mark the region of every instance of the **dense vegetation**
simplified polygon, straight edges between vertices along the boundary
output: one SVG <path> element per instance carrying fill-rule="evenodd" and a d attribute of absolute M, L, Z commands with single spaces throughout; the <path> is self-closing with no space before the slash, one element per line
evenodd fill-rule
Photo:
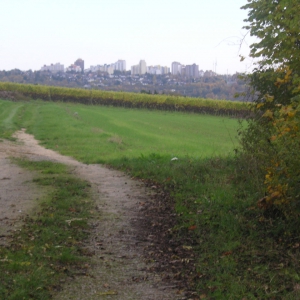
<path fill-rule="evenodd" d="M 247 78 L 250 83 L 255 102 L 255 118 L 249 121 L 249 126 L 242 136 L 243 152 L 252 162 L 260 172 L 262 186 L 266 194 L 259 203 L 265 210 L 279 210 L 287 218 L 298 218 L 300 210 L 300 175 L 299 171 L 300 155 L 300 71 L 299 54 L 300 49 L 299 14 L 300 5 L 299 1 L 289 0 L 267 2 L 263 1 L 251 1 L 242 8 L 249 9 L 249 16 L 247 21 L 251 24 L 247 27 L 254 36 L 259 37 L 259 42 L 253 44 L 251 48 L 251 56 L 259 59 L 257 66 L 253 73 Z"/>

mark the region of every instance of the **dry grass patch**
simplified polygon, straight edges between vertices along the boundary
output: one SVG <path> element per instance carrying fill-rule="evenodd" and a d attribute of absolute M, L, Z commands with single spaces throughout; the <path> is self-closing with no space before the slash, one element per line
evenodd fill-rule
<path fill-rule="evenodd" d="M 94 133 L 96 133 L 100 134 L 104 133 L 104 130 L 100 128 L 94 127 L 90 129 L 92 130 L 91 131 Z"/>
<path fill-rule="evenodd" d="M 119 145 L 123 143 L 122 138 L 118 136 L 113 136 L 109 138 L 108 137 L 108 142 L 113 143 L 119 144 Z"/>

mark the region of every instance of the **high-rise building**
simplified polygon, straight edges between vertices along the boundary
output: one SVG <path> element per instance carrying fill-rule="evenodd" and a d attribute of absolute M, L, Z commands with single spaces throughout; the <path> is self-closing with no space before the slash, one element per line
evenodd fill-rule
<path fill-rule="evenodd" d="M 80 58 L 76 60 L 74 64 L 75 65 L 80 67 L 82 72 L 84 72 L 84 60 L 83 60 Z"/>
<path fill-rule="evenodd" d="M 161 67 L 162 73 L 163 74 L 165 75 L 170 73 L 170 68 L 166 66 L 165 67 Z"/>
<path fill-rule="evenodd" d="M 132 77 L 134 75 L 139 75 L 139 65 L 135 65 L 131 67 L 131 73 Z"/>
<path fill-rule="evenodd" d="M 181 76 L 184 76 L 182 77 L 186 76 L 186 66 L 182 65 L 181 66 Z"/>
<path fill-rule="evenodd" d="M 131 75 L 145 75 L 143 74 L 147 73 L 147 66 L 145 60 L 140 60 L 139 64 L 137 65 L 132 66 L 131 69 Z"/>
<path fill-rule="evenodd" d="M 180 75 L 181 73 L 181 67 L 182 65 L 178 62 L 173 62 L 172 65 L 172 75 Z"/>
<path fill-rule="evenodd" d="M 149 74 L 162 75 L 168 74 L 170 70 L 167 66 L 163 67 L 163 66 L 158 65 L 156 66 L 149 66 L 147 69 L 147 71 Z"/>
<path fill-rule="evenodd" d="M 52 64 L 48 66 L 44 65 L 45 66 L 41 67 L 41 71 L 49 71 L 54 73 L 59 72 L 64 72 L 64 65 L 63 65 L 59 63 L 55 63 L 57 64 Z"/>
<path fill-rule="evenodd" d="M 145 60 L 140 60 L 139 65 L 139 75 L 144 75 L 147 71 L 147 66 Z"/>
<path fill-rule="evenodd" d="M 115 70 L 122 71 L 120 72 L 126 71 L 126 61 L 124 60 L 119 60 L 114 64 L 115 66 Z"/>
<path fill-rule="evenodd" d="M 195 64 L 191 64 L 193 65 L 186 65 L 186 75 L 187 77 L 191 77 L 195 78 L 199 77 L 199 66 Z"/>

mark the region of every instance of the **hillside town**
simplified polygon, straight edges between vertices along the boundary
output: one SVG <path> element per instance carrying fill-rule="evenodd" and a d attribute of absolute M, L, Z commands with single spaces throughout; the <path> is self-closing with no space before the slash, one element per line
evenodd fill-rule
<path fill-rule="evenodd" d="M 199 66 L 195 64 L 189 65 L 184 65 L 178 62 L 172 62 L 171 69 L 169 67 L 157 65 L 153 66 L 147 66 L 146 61 L 141 59 L 138 64 L 131 66 L 130 71 L 130 75 L 143 75 L 147 73 L 154 75 L 166 75 L 170 74 L 175 75 L 179 75 L 190 78 L 196 78 L 204 76 L 205 72 L 203 70 L 199 70 Z M 90 66 L 90 68 L 85 68 L 84 59 L 79 58 L 71 65 L 69 67 L 65 68 L 63 64 L 58 63 L 49 65 L 45 65 L 41 67 L 41 71 L 48 71 L 53 73 L 64 72 L 87 73 L 95 73 L 99 72 L 106 73 L 109 75 L 113 75 L 116 71 L 123 72 L 127 72 L 125 60 L 119 60 L 115 63 L 100 65 Z M 205 71 L 210 72 L 210 76 L 216 75 L 216 73 L 211 71 Z"/>
<path fill-rule="evenodd" d="M 184 65 L 178 62 L 173 62 L 170 67 L 157 65 L 153 66 L 147 66 L 146 61 L 142 60 L 127 71 L 125 60 L 119 60 L 115 63 L 100 65 L 96 65 L 85 68 L 84 60 L 79 58 L 71 65 L 65 68 L 63 64 L 58 63 L 49 65 L 43 65 L 39 71 L 34 71 L 30 70 L 26 71 L 17 70 L 5 71 L 0 71 L 0 81 L 10 81 L 15 82 L 58 86 L 75 87 L 89 89 L 98 89 L 114 91 L 121 91 L 154 94 L 165 94 L 216 99 L 237 100 L 243 100 L 241 97 L 237 98 L 235 94 L 242 94 L 245 90 L 245 82 L 239 79 L 239 73 L 231 75 L 227 74 L 221 75 L 211 70 L 199 70 L 199 66 L 195 64 L 189 65 Z"/>

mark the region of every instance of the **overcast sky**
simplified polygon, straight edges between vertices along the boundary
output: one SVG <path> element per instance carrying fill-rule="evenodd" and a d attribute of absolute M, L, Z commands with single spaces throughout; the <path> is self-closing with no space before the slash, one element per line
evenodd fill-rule
<path fill-rule="evenodd" d="M 247 3 L 247 0 L 0 0 L 0 70 L 10 70 L 16 68 L 23 70 L 39 70 L 41 66 L 59 62 L 66 67 L 73 63 L 78 58 L 84 59 L 86 69 L 92 65 L 113 63 L 120 59 L 126 60 L 127 70 L 142 59 L 146 60 L 147 65 L 156 65 L 171 66 L 172 61 L 177 61 L 185 65 L 195 63 L 199 65 L 199 69 L 211 70 L 217 62 L 216 71 L 221 74 L 248 71 L 252 60 L 240 62 L 239 55 L 249 55 L 249 48 L 245 42 L 240 49 L 239 43 L 246 31 L 241 28 L 246 24 L 242 21 L 247 17 L 247 12 L 239 8 Z M 250 38 L 246 37 L 246 43 L 251 43 Z"/>

